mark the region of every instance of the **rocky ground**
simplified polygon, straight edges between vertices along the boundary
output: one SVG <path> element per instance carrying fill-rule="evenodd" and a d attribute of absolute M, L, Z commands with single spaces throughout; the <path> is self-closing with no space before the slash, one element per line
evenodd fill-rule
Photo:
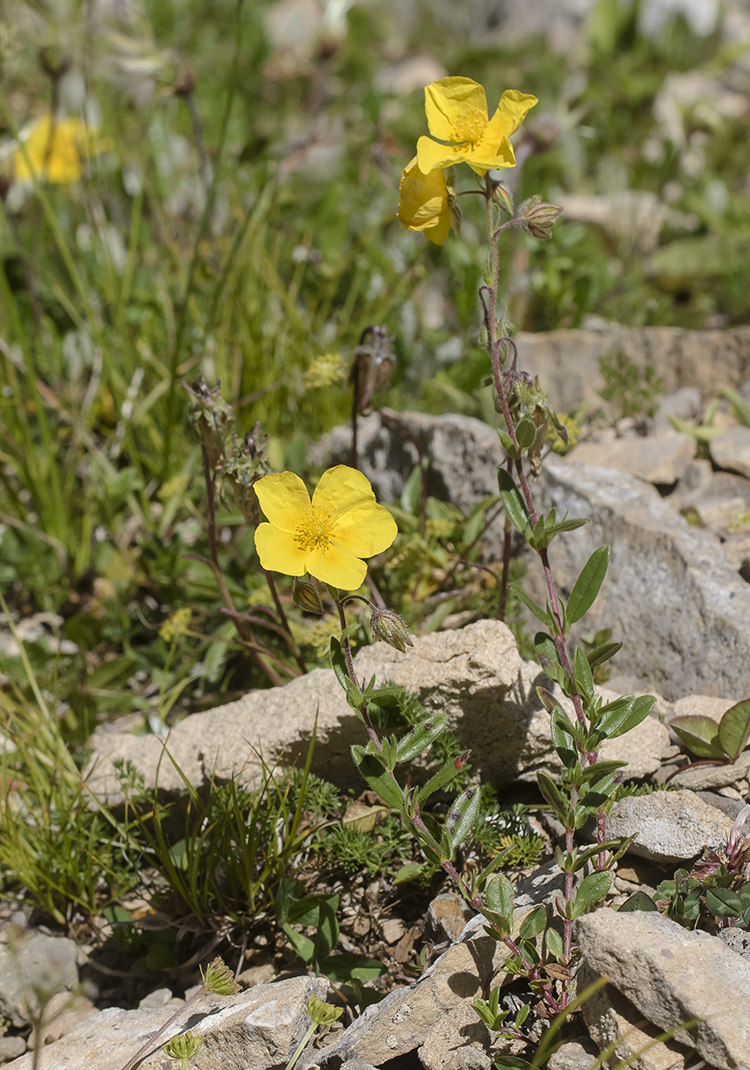
<path fill-rule="evenodd" d="M 743 516 L 750 507 L 750 430 L 721 413 L 714 436 L 699 448 L 694 436 L 675 428 L 669 420 L 699 421 L 708 396 L 703 364 L 684 355 L 712 344 L 722 383 L 744 390 L 745 332 L 707 332 L 707 338 L 660 330 L 648 341 L 671 388 L 654 419 L 597 427 L 565 458 L 548 457 L 536 491 L 544 506 L 591 518 L 591 523 L 553 545 L 553 567 L 567 590 L 594 547 L 610 543 L 613 562 L 588 628 L 610 627 L 625 644 L 604 693 L 657 693 L 655 713 L 634 731 L 605 745 L 602 756 L 627 761 L 626 778 L 654 788 L 669 779 L 672 790 L 625 797 L 615 804 L 607 829 L 616 837 L 635 836 L 613 886 L 613 906 L 639 890 L 650 894 L 681 865 L 689 870 L 706 847 L 720 849 L 750 792 L 748 751 L 733 764 L 693 766 L 667 725 L 676 714 L 699 713 L 715 719 L 750 692 L 750 539 Z M 719 925 L 715 933 L 687 930 L 657 912 L 622 913 L 606 908 L 578 920 L 579 986 L 602 976 L 608 981 L 584 1006 L 585 1031 L 567 1042 L 550 1060 L 551 1070 L 590 1070 L 598 1052 L 610 1048 L 609 1066 L 631 1058 L 640 1070 L 734 1070 L 747 1064 L 750 1047 L 750 972 L 747 932 L 736 924 Z M 451 893 L 443 893 L 419 919 L 399 911 L 398 896 L 359 877 L 345 888 L 343 934 L 350 947 L 379 954 L 390 963 L 390 992 L 355 1021 L 349 1012 L 303 1056 L 300 1066 L 332 1070 L 384 1067 L 430 1070 L 488 1070 L 497 1054 L 522 1050 L 493 1040 L 468 1003 L 503 973 L 504 954 Z M 541 670 L 520 656 L 512 633 L 500 621 L 481 620 L 419 638 L 404 656 L 381 643 L 358 652 L 357 673 L 409 684 L 428 710 L 442 710 L 484 779 L 512 791 L 528 791 L 539 771 L 557 767 L 546 715 L 534 691 Z M 172 729 L 168 748 L 195 788 L 205 787 L 212 775 L 258 784 L 260 743 L 266 762 L 286 765 L 303 757 L 310 739 L 312 710 L 318 709 L 317 770 L 342 788 L 354 782 L 349 747 L 360 739 L 360 726 L 329 670 L 316 670 L 280 689 L 252 693 L 237 702 L 187 718 Z M 308 1025 L 303 1005 L 311 992 L 337 1002 L 335 985 L 301 974 L 261 941 L 247 950 L 239 978 L 244 990 L 225 1001 L 205 996 L 172 1031 L 189 1026 L 206 1041 L 195 1065 L 202 1070 L 282 1070 Z M 495 491 L 500 449 L 494 430 L 466 417 L 400 414 L 408 439 L 376 413 L 362 422 L 362 466 L 382 499 L 397 499 L 416 459 L 414 440 L 431 460 L 430 491 L 465 510 Z M 51 1024 L 42 1068 L 119 1067 L 182 1004 L 167 987 L 145 995 L 138 1010 L 98 1007 L 81 995 L 68 1007 L 65 994 L 55 997 L 62 1012 Z M 111 806 L 122 800 L 113 761 L 128 759 L 146 780 L 174 799 L 185 790 L 156 737 L 131 735 L 126 724 L 116 722 L 94 733 L 89 785 Z M 58 966 L 68 990 L 86 973 L 85 952 L 60 936 L 37 930 L 21 944 L 26 972 Z M 531 345 L 534 366 L 543 380 L 572 353 L 595 353 L 602 342 L 567 334 Z M 516 924 L 536 903 L 551 902 L 561 887 L 554 860 L 519 881 Z M 6 951 L 0 966 L 0 1011 L 16 1028 L 23 1025 L 22 1003 Z M 33 1055 L 18 1036 L 0 1037 L 0 1057 L 19 1070 L 33 1067 Z M 319 447 L 325 461 L 346 459 L 348 431 L 341 428 Z M 409 969 L 419 948 L 428 948 L 425 971 L 414 981 Z M 159 1045 L 140 1065 L 145 1070 L 166 1065 Z M 560 831 L 548 820 L 542 829 L 551 847 Z M 485 552 L 496 560 L 499 544 L 490 531 Z M 691 1019 L 701 1019 L 688 1035 L 678 1029 Z"/>

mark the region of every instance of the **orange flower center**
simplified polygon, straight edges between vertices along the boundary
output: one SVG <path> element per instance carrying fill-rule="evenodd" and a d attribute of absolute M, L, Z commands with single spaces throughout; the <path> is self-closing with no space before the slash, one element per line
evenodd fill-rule
<path fill-rule="evenodd" d="M 303 512 L 300 522 L 294 535 L 294 541 L 301 550 L 308 551 L 319 549 L 325 551 L 338 519 L 326 508 L 319 506 L 311 506 Z"/>
<path fill-rule="evenodd" d="M 454 142 L 474 142 L 480 139 L 488 124 L 488 119 L 482 109 L 467 104 L 463 109 L 453 116 L 450 140 Z"/>

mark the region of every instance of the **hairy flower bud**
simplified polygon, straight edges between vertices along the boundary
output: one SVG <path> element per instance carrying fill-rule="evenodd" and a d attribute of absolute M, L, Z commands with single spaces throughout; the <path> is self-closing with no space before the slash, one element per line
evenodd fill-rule
<path fill-rule="evenodd" d="M 519 213 L 524 230 L 533 237 L 540 239 L 551 239 L 553 227 L 563 208 L 543 201 L 540 195 L 535 195 L 520 206 Z"/>
<path fill-rule="evenodd" d="M 320 596 L 318 590 L 314 584 L 295 577 L 293 581 L 292 592 L 292 597 L 295 605 L 307 612 L 313 613 L 319 615 L 323 615 L 323 608 Z"/>
<path fill-rule="evenodd" d="M 370 624 L 373 634 L 379 639 L 387 643 L 401 652 L 405 652 L 406 646 L 413 646 L 413 644 L 404 621 L 398 614 L 393 611 L 373 606 Z"/>

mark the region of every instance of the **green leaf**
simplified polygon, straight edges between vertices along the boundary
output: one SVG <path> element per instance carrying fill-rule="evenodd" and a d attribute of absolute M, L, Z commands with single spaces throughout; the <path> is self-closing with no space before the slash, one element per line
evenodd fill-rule
<path fill-rule="evenodd" d="M 625 900 L 617 909 L 621 912 L 646 911 L 654 912 L 658 909 L 653 899 L 646 893 L 642 891 L 638 891 Z"/>
<path fill-rule="evenodd" d="M 400 502 L 402 508 L 406 512 L 412 515 L 419 515 L 421 510 L 422 494 L 422 471 L 421 464 L 417 464 L 412 470 L 404 485 L 401 495 Z"/>
<path fill-rule="evenodd" d="M 537 775 L 538 786 L 544 798 L 552 807 L 558 817 L 565 823 L 565 819 L 568 809 L 567 803 L 563 797 L 553 779 L 547 774 L 540 771 Z"/>
<path fill-rule="evenodd" d="M 716 721 L 707 716 L 686 714 L 674 717 L 669 721 L 669 726 L 690 751 L 699 758 L 712 758 L 725 759 L 726 756 L 719 740 L 719 727 Z"/>
<path fill-rule="evenodd" d="M 729 708 L 723 715 L 718 727 L 718 740 L 730 762 L 734 762 L 745 748 L 750 737 L 750 699 L 740 702 Z"/>
<path fill-rule="evenodd" d="M 486 899 L 488 908 L 508 919 L 512 919 L 514 905 L 514 891 L 513 886 L 509 879 L 503 874 L 496 874 L 488 883 L 486 889 Z"/>
<path fill-rule="evenodd" d="M 310 964 L 313 960 L 314 956 L 314 944 L 312 940 L 303 934 L 299 933 L 288 924 L 284 923 L 282 927 L 290 943 L 297 954 L 306 964 Z"/>
<path fill-rule="evenodd" d="M 516 583 L 510 583 L 509 587 L 540 622 L 550 628 L 553 626 L 553 620 L 548 612 L 540 606 L 524 592 L 520 585 Z"/>
<path fill-rule="evenodd" d="M 417 724 L 404 736 L 398 742 L 396 748 L 396 757 L 398 762 L 405 762 L 410 760 L 427 749 L 444 729 L 447 719 L 446 715 L 439 714 Z"/>
<path fill-rule="evenodd" d="M 578 917 L 585 913 L 604 899 L 610 888 L 614 876 L 611 871 L 601 870 L 592 873 L 583 879 L 575 897 L 573 908 L 573 918 Z"/>
<path fill-rule="evenodd" d="M 541 666 L 547 676 L 562 686 L 569 679 L 567 673 L 561 664 L 558 653 L 553 640 L 547 633 L 540 632 L 535 635 L 534 642 L 535 652 Z"/>
<path fill-rule="evenodd" d="M 395 809 L 401 810 L 403 799 L 402 792 L 390 773 L 386 772 L 381 763 L 375 756 L 366 754 L 363 747 L 354 744 L 351 748 L 353 761 L 368 784 L 379 796 L 385 803 Z"/>
<path fill-rule="evenodd" d="M 563 941 L 561 936 L 556 929 L 550 928 L 546 931 L 544 941 L 547 949 L 552 957 L 557 961 L 561 961 L 563 956 Z"/>
<path fill-rule="evenodd" d="M 459 795 L 452 805 L 446 818 L 444 835 L 446 835 L 451 857 L 456 847 L 460 845 L 470 833 L 478 817 L 481 799 L 481 794 L 477 786 L 472 785 Z"/>
<path fill-rule="evenodd" d="M 496 1070 L 534 1070 L 534 1066 L 526 1060 L 508 1055 L 505 1055 L 495 1059 L 493 1065 Z"/>
<path fill-rule="evenodd" d="M 420 805 L 434 793 L 439 790 L 455 778 L 458 773 L 457 763 L 458 759 L 448 759 L 441 769 L 436 772 L 424 786 L 418 791 L 418 801 Z"/>
<path fill-rule="evenodd" d="M 598 594 L 606 574 L 609 562 L 610 552 L 609 546 L 601 546 L 593 552 L 584 566 L 575 584 L 567 606 L 567 613 L 569 622 L 574 623 L 581 619 L 592 605 Z"/>
<path fill-rule="evenodd" d="M 524 920 L 520 928 L 519 933 L 520 939 L 532 939 L 538 935 L 544 930 L 547 918 L 545 904 L 538 904 Z"/>
<path fill-rule="evenodd" d="M 530 531 L 529 516 L 525 503 L 510 474 L 503 468 L 498 468 L 498 483 L 501 497 L 507 515 L 513 525 L 520 533 L 525 534 Z"/>
<path fill-rule="evenodd" d="M 419 863 L 408 863 L 398 869 L 393 880 L 394 885 L 405 883 L 418 878 L 422 873 L 424 869 L 423 865 Z"/>
<path fill-rule="evenodd" d="M 739 917 L 743 912 L 742 900 L 736 892 L 729 888 L 707 887 L 706 892 L 706 905 L 711 914 L 718 917 Z"/>
<path fill-rule="evenodd" d="M 750 405 L 733 389 L 725 385 L 720 385 L 719 390 L 720 394 L 729 401 L 741 423 L 746 427 L 750 427 Z"/>
<path fill-rule="evenodd" d="M 339 928 L 335 911 L 329 901 L 322 901 L 319 908 L 319 919 L 317 925 L 317 931 L 314 942 L 314 961 L 319 965 L 328 957 L 337 944 L 339 936 Z"/>
<path fill-rule="evenodd" d="M 623 644 L 620 642 L 608 642 L 600 645 L 588 652 L 587 656 L 589 664 L 592 669 L 610 659 L 621 649 Z"/>
<path fill-rule="evenodd" d="M 595 692 L 593 676 L 589 662 L 582 648 L 577 647 L 574 654 L 573 667 L 574 680 L 579 693 L 586 701 L 589 705 L 594 702 L 595 696 Z"/>
<path fill-rule="evenodd" d="M 530 417 L 524 416 L 518 422 L 516 426 L 516 438 L 521 452 L 527 451 L 534 443 L 537 433 L 537 426 Z"/>
<path fill-rule="evenodd" d="M 582 770 L 580 779 L 582 784 L 590 783 L 592 787 L 599 783 L 606 778 L 618 770 L 627 766 L 628 762 L 617 760 L 602 760 L 589 765 Z"/>
<path fill-rule="evenodd" d="M 379 961 L 348 952 L 345 952 L 331 956 L 318 964 L 323 974 L 336 984 L 347 984 L 353 979 L 359 981 L 363 984 L 376 979 L 385 972 L 385 966 Z"/>
<path fill-rule="evenodd" d="M 341 643 L 336 637 L 332 636 L 330 642 L 330 654 L 332 667 L 339 683 L 346 693 L 353 685 L 348 673 L 347 663 Z"/>
<path fill-rule="evenodd" d="M 508 457 L 515 460 L 519 458 L 519 453 L 516 448 L 510 435 L 505 431 L 497 428 L 497 433 L 500 439 L 502 445 Z"/>
<path fill-rule="evenodd" d="M 570 720 L 560 706 L 558 706 L 552 711 L 550 727 L 552 743 L 563 765 L 568 769 L 572 769 L 578 760 L 578 751 Z"/>

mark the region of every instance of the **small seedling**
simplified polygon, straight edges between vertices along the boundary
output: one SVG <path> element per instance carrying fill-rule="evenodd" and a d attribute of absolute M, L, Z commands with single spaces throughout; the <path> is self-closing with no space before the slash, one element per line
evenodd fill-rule
<path fill-rule="evenodd" d="M 669 725 L 689 751 L 699 758 L 718 764 L 730 764 L 736 761 L 739 755 L 745 748 L 750 738 L 750 699 L 745 699 L 726 710 L 719 722 L 705 715 L 691 714 L 679 715 L 671 719 Z"/>

